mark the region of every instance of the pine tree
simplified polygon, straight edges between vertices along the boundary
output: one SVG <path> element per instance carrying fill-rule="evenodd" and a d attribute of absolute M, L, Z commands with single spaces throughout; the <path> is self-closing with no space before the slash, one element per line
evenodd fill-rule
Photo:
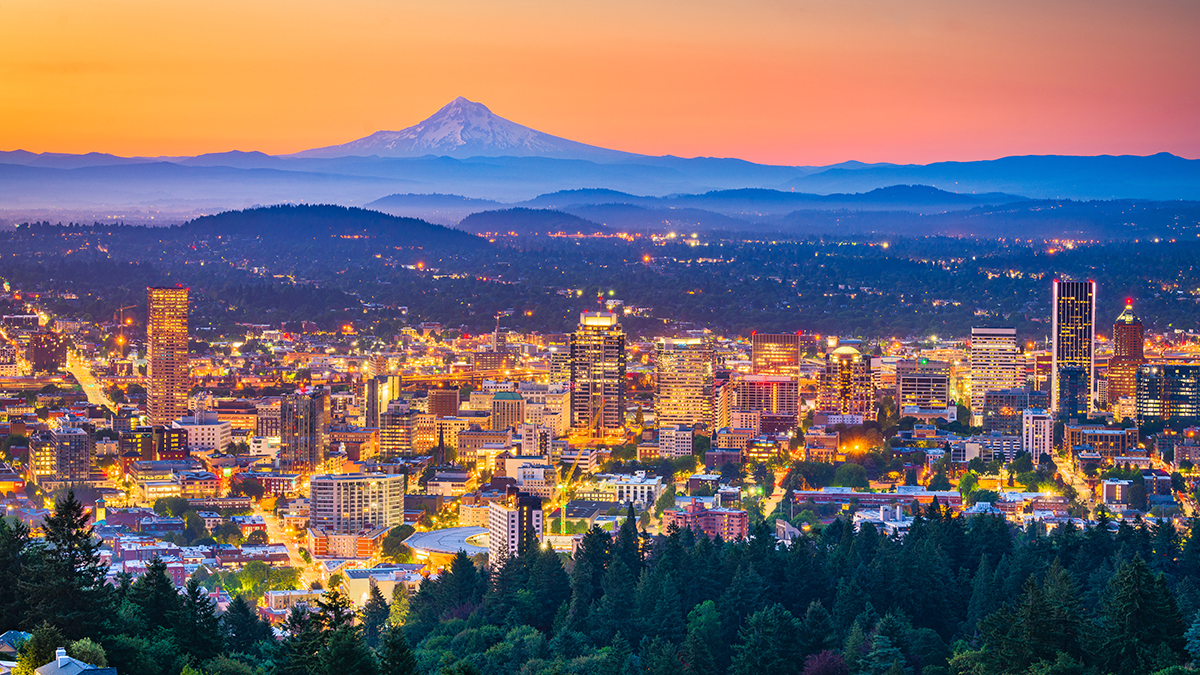
<path fill-rule="evenodd" d="M 230 653 L 249 653 L 256 642 L 269 638 L 271 634 L 270 630 L 255 614 L 253 608 L 239 595 L 233 598 L 225 613 L 221 615 L 221 623 L 225 636 L 225 642 Z"/>
<path fill-rule="evenodd" d="M 178 607 L 171 619 L 176 641 L 180 648 L 196 662 L 208 660 L 221 652 L 223 647 L 223 636 L 216 612 L 216 604 L 209 596 L 207 590 L 202 587 L 194 574 L 187 582 Z"/>
<path fill-rule="evenodd" d="M 33 553 L 28 526 L 20 520 L 0 518 L 0 616 L 9 617 L 14 628 L 16 620 L 27 612 L 27 604 L 19 583 L 30 564 Z"/>
<path fill-rule="evenodd" d="M 285 636 L 279 645 L 274 675 L 309 675 L 317 671 L 320 665 L 319 656 L 324 637 L 317 615 L 310 611 L 308 607 L 301 605 L 295 605 L 290 609 L 282 627 Z"/>
<path fill-rule="evenodd" d="M 29 601 L 27 623 L 34 624 L 47 621 L 59 628 L 67 639 L 78 639 L 95 635 L 104 618 L 110 614 L 111 594 L 106 582 L 107 566 L 102 564 L 99 553 L 100 541 L 93 536 L 93 529 L 88 523 L 90 517 L 76 497 L 73 490 L 57 502 L 54 513 L 45 519 L 43 525 L 45 536 L 43 549 L 28 573 L 18 582 L 22 593 Z"/>
<path fill-rule="evenodd" d="M 169 628 L 171 619 L 181 610 L 180 597 L 172 580 L 168 577 L 166 563 L 155 555 L 148 564 L 144 573 L 132 584 L 128 596 L 131 601 L 140 608 L 149 628 Z"/>
<path fill-rule="evenodd" d="M 328 633 L 327 643 L 321 653 L 321 669 L 325 675 L 377 675 L 378 667 L 372 654 L 363 641 L 358 631 L 351 627 L 340 627 Z"/>
<path fill-rule="evenodd" d="M 966 621 L 963 627 L 963 632 L 967 635 L 974 635 L 979 621 L 993 612 L 996 608 L 998 600 L 998 595 L 993 571 L 987 554 L 980 554 L 980 561 L 973 579 L 970 599 L 968 603 Z"/>
<path fill-rule="evenodd" d="M 796 648 L 800 627 L 799 622 L 778 603 L 751 615 L 739 634 L 739 642 L 735 648 L 732 662 L 729 671 L 730 675 L 760 675 L 764 673 L 779 673 L 792 672 L 799 661 L 799 655 Z"/>
<path fill-rule="evenodd" d="M 49 623 L 44 622 L 31 633 L 31 637 L 20 645 L 17 656 L 17 664 L 13 671 L 15 675 L 32 675 L 36 669 L 54 660 L 55 653 L 58 648 L 64 646 L 65 639 L 60 631 Z"/>
<path fill-rule="evenodd" d="M 535 549 L 530 555 L 535 558 L 530 572 L 527 589 L 531 597 L 531 605 L 535 613 L 533 625 L 544 632 L 549 632 L 559 608 L 569 601 L 571 592 L 570 581 L 556 552 L 548 549 Z"/>
<path fill-rule="evenodd" d="M 623 628 L 628 629 L 630 602 L 634 595 L 634 582 L 624 562 L 618 558 L 614 558 L 604 576 L 602 583 L 604 594 L 591 612 L 592 636 L 595 643 L 604 644 L 610 641 L 615 634 Z"/>
<path fill-rule="evenodd" d="M 317 600 L 318 616 L 318 621 L 323 630 L 332 631 L 351 625 L 354 619 L 353 605 L 349 598 L 339 589 L 329 589 Z"/>
<path fill-rule="evenodd" d="M 1162 576 L 1153 576 L 1139 555 L 1132 560 L 1122 564 L 1110 581 L 1100 608 L 1102 627 L 1101 661 L 1111 672 L 1121 675 L 1150 672 L 1172 665 L 1180 660 L 1183 644 L 1183 625 L 1175 603 Z"/>
<path fill-rule="evenodd" d="M 610 535 L 598 527 L 594 526 L 583 535 L 574 556 L 574 562 L 570 577 L 571 597 L 571 605 L 567 623 L 570 629 L 580 631 L 587 629 L 589 611 L 593 603 L 600 599 L 602 592 L 601 582 L 609 561 L 611 540 Z"/>
<path fill-rule="evenodd" d="M 402 583 L 397 583 L 393 589 L 392 600 L 389 611 L 389 624 L 392 626 L 400 626 L 404 624 L 407 618 L 409 609 L 410 595 L 406 586 Z"/>
<path fill-rule="evenodd" d="M 368 598 L 360 612 L 360 621 L 362 625 L 363 636 L 367 646 L 373 649 L 378 647 L 382 639 L 382 635 L 389 618 L 389 607 L 377 585 L 372 584 Z"/>
<path fill-rule="evenodd" d="M 837 636 L 831 615 L 819 601 L 813 600 L 807 608 L 802 623 L 800 650 L 802 655 L 806 656 L 827 650 L 835 648 L 837 644 Z"/>
<path fill-rule="evenodd" d="M 417 662 L 412 649 L 407 641 L 401 628 L 394 626 L 385 631 L 382 646 L 379 657 L 380 662 L 379 675 L 419 675 Z"/>
<path fill-rule="evenodd" d="M 687 624 L 687 635 L 682 646 L 681 657 L 683 664 L 683 672 L 687 675 L 715 675 L 719 672 L 716 653 L 720 646 L 720 618 L 714 602 L 710 600 L 697 605 L 688 615 Z"/>
<path fill-rule="evenodd" d="M 630 574 L 635 580 L 640 578 L 644 563 L 640 546 L 640 538 L 637 532 L 637 515 L 630 501 L 627 506 L 627 512 L 612 543 L 612 558 L 621 560 Z"/>

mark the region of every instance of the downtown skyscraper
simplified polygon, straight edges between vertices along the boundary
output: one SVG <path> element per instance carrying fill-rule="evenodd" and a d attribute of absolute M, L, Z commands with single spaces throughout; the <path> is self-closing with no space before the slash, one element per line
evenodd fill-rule
<path fill-rule="evenodd" d="M 997 328 L 973 327 L 971 332 L 970 359 L 970 389 L 971 395 L 970 406 L 973 419 L 980 420 L 984 412 L 986 396 L 988 392 L 1021 388 L 1024 384 L 1024 376 L 1018 360 L 1021 356 L 1017 341 L 1016 328 Z"/>
<path fill-rule="evenodd" d="M 189 373 L 188 342 L 189 289 L 181 287 L 152 288 L 147 288 L 147 313 L 148 409 L 151 425 L 169 426 L 172 421 L 188 414 Z"/>
<path fill-rule="evenodd" d="M 330 399 L 328 391 L 322 387 L 300 389 L 282 399 L 280 416 L 281 436 L 279 462 L 282 469 L 302 473 L 311 473 L 319 470 L 325 459 L 330 415 Z"/>
<path fill-rule="evenodd" d="M 1085 404 L 1090 411 L 1095 383 L 1094 338 L 1096 299 L 1096 282 L 1091 280 L 1085 282 L 1054 279 L 1052 287 L 1051 377 L 1053 381 L 1051 393 L 1051 408 L 1060 413 L 1060 371 L 1064 368 L 1077 368 L 1082 370 L 1082 391 L 1087 400 Z M 1073 371 L 1072 383 L 1077 376 L 1078 371 Z"/>
<path fill-rule="evenodd" d="M 1114 323 L 1112 336 L 1113 342 L 1113 353 L 1108 364 L 1107 387 L 1107 399 L 1110 404 L 1117 404 L 1121 398 L 1135 396 L 1137 392 L 1137 370 L 1145 362 L 1144 351 L 1144 331 L 1143 324 L 1133 311 L 1131 299 L 1126 304 L 1124 311 L 1120 314 Z"/>
<path fill-rule="evenodd" d="M 625 335 L 616 315 L 608 312 L 585 312 L 581 314 L 578 330 L 570 336 L 571 426 L 576 429 L 602 434 L 624 428 L 626 360 Z"/>
<path fill-rule="evenodd" d="M 713 397 L 715 366 L 715 356 L 713 342 L 710 338 L 662 338 L 655 342 L 656 381 L 654 402 L 655 418 L 659 428 L 683 425 L 690 427 L 700 424 L 711 430 L 713 426 Z"/>
<path fill-rule="evenodd" d="M 799 377 L 800 367 L 803 356 L 802 336 L 797 333 L 767 334 L 754 333 L 751 337 L 751 350 L 752 370 L 755 375 L 781 375 L 795 378 Z"/>

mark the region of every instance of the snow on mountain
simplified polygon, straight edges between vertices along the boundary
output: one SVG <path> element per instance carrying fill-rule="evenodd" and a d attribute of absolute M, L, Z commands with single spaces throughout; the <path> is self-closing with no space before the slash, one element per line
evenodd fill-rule
<path fill-rule="evenodd" d="M 493 113 L 484 105 L 458 97 L 421 123 L 399 131 L 380 131 L 350 143 L 303 151 L 292 156 L 306 158 L 325 158 L 354 156 L 415 157 L 433 155 L 460 158 L 475 157 L 530 156 L 598 161 L 614 161 L 639 156 L 580 143 L 543 133 L 508 120 Z"/>

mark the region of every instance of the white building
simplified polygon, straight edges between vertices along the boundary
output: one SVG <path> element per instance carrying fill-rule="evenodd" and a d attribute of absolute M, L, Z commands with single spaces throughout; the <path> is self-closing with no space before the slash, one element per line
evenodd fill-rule
<path fill-rule="evenodd" d="M 224 451 L 232 442 L 232 427 L 230 421 L 219 421 L 216 411 L 205 411 L 191 417 L 185 417 L 172 421 L 171 426 L 176 429 L 183 429 L 187 432 L 188 446 L 192 450 L 209 450 Z"/>
<path fill-rule="evenodd" d="M 694 433 L 692 427 L 684 425 L 660 427 L 658 433 L 658 452 L 660 457 L 675 459 L 693 456 L 693 449 Z"/>
<path fill-rule="evenodd" d="M 553 497 L 556 489 L 557 471 L 551 464 L 525 463 L 518 467 L 516 475 L 517 484 L 520 491 L 544 499 L 549 499 Z"/>
<path fill-rule="evenodd" d="M 488 542 L 489 564 L 495 566 L 504 558 L 518 556 L 521 539 L 529 536 L 540 545 L 543 537 L 543 514 L 540 497 L 518 494 L 493 502 L 488 505 Z"/>
<path fill-rule="evenodd" d="M 310 481 L 310 527 L 326 531 L 347 534 L 356 533 L 371 527 L 396 527 L 404 523 L 404 501 L 406 476 L 402 474 L 390 475 L 379 473 L 364 474 L 330 475 L 313 475 Z"/>
<path fill-rule="evenodd" d="M 1022 418 L 1023 450 L 1032 456 L 1034 463 L 1038 462 L 1042 454 L 1053 455 L 1053 433 L 1054 419 L 1046 410 L 1031 408 L 1023 411 Z"/>
<path fill-rule="evenodd" d="M 615 492 L 618 503 L 634 502 L 635 507 L 646 508 L 652 506 L 666 489 L 662 477 L 656 476 L 649 476 L 643 471 L 639 471 L 631 476 L 610 476 L 601 483 L 601 489 L 611 489 Z"/>
<path fill-rule="evenodd" d="M 981 419 L 984 408 L 984 400 L 986 392 L 1019 388 L 1024 385 L 1022 370 L 1017 366 L 1020 355 L 1015 328 L 992 328 L 974 327 L 971 332 L 970 363 L 970 378 L 971 406 L 973 417 Z"/>

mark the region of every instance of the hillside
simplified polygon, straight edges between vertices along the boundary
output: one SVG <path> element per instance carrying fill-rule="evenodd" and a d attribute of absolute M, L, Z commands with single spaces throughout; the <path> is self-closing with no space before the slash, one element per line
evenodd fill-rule
<path fill-rule="evenodd" d="M 466 217 L 459 225 L 459 229 L 476 234 L 491 233 L 515 233 L 519 235 L 550 234 L 560 233 L 573 234 L 589 234 L 610 233 L 615 231 L 594 222 L 562 211 L 522 208 L 515 208 L 503 210 L 479 212 Z"/>

